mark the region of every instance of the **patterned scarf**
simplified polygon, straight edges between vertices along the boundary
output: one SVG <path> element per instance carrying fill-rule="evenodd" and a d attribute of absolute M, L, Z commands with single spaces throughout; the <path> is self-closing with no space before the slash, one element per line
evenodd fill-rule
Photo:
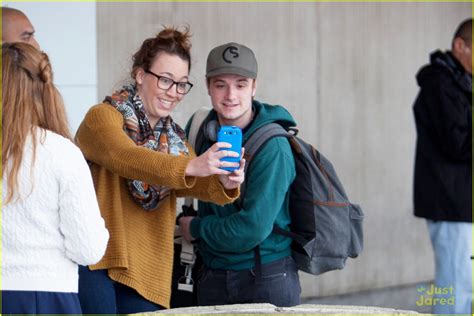
<path fill-rule="evenodd" d="M 189 151 L 185 144 L 185 133 L 181 127 L 172 121 L 171 116 L 161 118 L 156 127 L 152 130 L 141 99 L 136 90 L 136 85 L 126 85 L 120 90 L 105 98 L 104 102 L 109 103 L 119 111 L 124 117 L 124 130 L 131 139 L 138 145 L 156 151 L 173 155 L 189 155 Z M 158 208 L 163 200 L 170 195 L 170 188 L 159 185 L 145 183 L 139 180 L 127 180 L 127 185 L 130 193 L 134 200 L 146 210 L 153 210 Z"/>

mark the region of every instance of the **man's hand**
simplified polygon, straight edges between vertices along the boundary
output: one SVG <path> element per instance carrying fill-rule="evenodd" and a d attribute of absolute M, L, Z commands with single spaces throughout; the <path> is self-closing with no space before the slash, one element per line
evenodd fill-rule
<path fill-rule="evenodd" d="M 179 224 L 182 235 L 185 240 L 189 242 L 193 241 L 194 239 L 191 234 L 190 231 L 190 225 L 191 221 L 196 217 L 190 216 L 182 216 L 179 220 Z"/>
<path fill-rule="evenodd" d="M 219 175 L 219 180 L 226 189 L 233 189 L 237 188 L 244 182 L 245 178 L 244 170 L 246 161 L 243 157 L 240 162 L 240 168 L 227 175 Z M 242 148 L 242 152 L 241 157 L 245 156 L 244 155 L 244 148 Z"/>

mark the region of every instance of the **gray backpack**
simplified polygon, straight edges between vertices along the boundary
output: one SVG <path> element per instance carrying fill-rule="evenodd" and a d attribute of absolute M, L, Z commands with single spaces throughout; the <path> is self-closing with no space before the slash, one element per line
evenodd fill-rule
<path fill-rule="evenodd" d="M 311 145 L 296 136 L 298 130 L 290 128 L 288 132 L 280 124 L 272 123 L 258 129 L 245 143 L 246 171 L 251 164 L 251 158 L 258 154 L 259 149 L 270 139 L 274 137 L 284 137 L 288 138 L 294 156 L 296 169 L 296 177 L 290 188 L 290 214 L 291 220 L 290 231 L 274 225 L 273 232 L 292 238 L 292 255 L 299 269 L 305 272 L 317 275 L 334 269 L 343 269 L 348 257 L 355 258 L 361 253 L 363 246 L 363 232 L 362 227 L 363 213 L 360 207 L 350 202 L 341 183 L 338 178 L 332 164 Z M 245 182 L 241 188 L 241 199 L 237 202 L 242 206 L 245 196 Z M 257 246 L 256 257 L 259 257 L 259 250 Z"/>

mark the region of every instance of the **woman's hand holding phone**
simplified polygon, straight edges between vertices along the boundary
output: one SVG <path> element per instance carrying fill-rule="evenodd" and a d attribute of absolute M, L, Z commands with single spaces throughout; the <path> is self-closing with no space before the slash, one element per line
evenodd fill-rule
<path fill-rule="evenodd" d="M 223 186 L 227 189 L 234 189 L 238 187 L 244 182 L 245 178 L 244 170 L 245 168 L 245 164 L 246 162 L 244 158 L 240 159 L 240 167 L 232 172 L 226 175 L 221 175 L 220 174 L 219 179 Z M 240 157 L 244 157 L 244 152 L 245 150 L 242 146 L 241 151 L 241 155 Z"/>
<path fill-rule="evenodd" d="M 228 168 L 230 167 L 239 168 L 239 163 L 220 160 L 223 158 L 235 158 L 240 156 L 240 154 L 234 151 L 228 150 L 233 146 L 229 143 L 217 142 L 209 148 L 206 152 L 199 156 L 191 160 L 188 164 L 185 171 L 185 176 L 191 176 L 204 177 L 216 174 L 219 175 L 228 175 L 232 172 L 222 169 L 224 167 Z"/>

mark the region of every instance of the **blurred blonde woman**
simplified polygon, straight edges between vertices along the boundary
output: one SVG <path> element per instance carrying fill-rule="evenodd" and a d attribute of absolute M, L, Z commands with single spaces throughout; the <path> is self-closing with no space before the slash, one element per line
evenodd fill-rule
<path fill-rule="evenodd" d="M 82 314 L 78 297 L 78 264 L 93 264 L 100 260 L 106 249 L 109 235 L 100 213 L 89 168 L 80 150 L 72 143 L 61 96 L 53 83 L 53 72 L 47 55 L 27 43 L 2 44 L 3 109 L 2 146 L 2 198 L 3 202 L 2 217 L 2 314 Z"/>

